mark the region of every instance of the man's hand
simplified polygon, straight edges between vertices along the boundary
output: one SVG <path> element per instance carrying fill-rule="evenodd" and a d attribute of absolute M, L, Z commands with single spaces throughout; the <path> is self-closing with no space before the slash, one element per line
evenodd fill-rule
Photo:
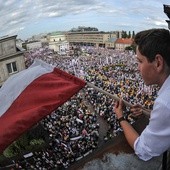
<path fill-rule="evenodd" d="M 133 105 L 130 110 L 131 110 L 132 114 L 130 115 L 133 117 L 137 117 L 141 115 L 142 115 L 143 111 L 142 113 L 142 106 L 138 104 L 134 105 Z"/>
<path fill-rule="evenodd" d="M 117 119 L 121 118 L 123 115 L 123 108 L 124 106 L 123 101 L 121 98 L 120 100 L 116 102 L 114 107 L 114 111 L 117 117 Z"/>

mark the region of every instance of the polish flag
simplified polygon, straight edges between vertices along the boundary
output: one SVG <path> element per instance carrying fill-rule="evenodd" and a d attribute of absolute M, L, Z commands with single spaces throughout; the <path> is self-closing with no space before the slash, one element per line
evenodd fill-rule
<path fill-rule="evenodd" d="M 2 153 L 5 149 L 7 147 L 20 136 L 38 122 L 56 109 L 68 100 L 81 89 L 86 85 L 86 82 L 76 77 L 54 67 L 40 60 L 35 60 L 33 64 L 29 68 L 18 73 L 10 77 L 3 85 L 0 90 L 0 153 Z"/>

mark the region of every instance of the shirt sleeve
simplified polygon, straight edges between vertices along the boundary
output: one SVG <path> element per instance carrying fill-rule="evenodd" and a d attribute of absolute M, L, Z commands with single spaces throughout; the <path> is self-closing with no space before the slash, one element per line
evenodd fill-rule
<path fill-rule="evenodd" d="M 135 154 L 141 159 L 145 161 L 146 161 L 152 158 L 153 157 L 158 156 L 160 155 L 170 147 L 170 121 L 169 123 L 170 117 L 170 107 L 166 101 L 159 99 L 155 101 L 155 103 L 152 113 L 151 111 L 151 115 L 149 123 L 141 134 L 136 140 L 134 144 L 134 146 Z"/>

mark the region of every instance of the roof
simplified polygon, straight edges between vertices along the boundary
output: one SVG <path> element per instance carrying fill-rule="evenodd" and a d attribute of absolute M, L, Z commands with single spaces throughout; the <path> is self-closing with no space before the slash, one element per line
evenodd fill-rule
<path fill-rule="evenodd" d="M 0 36 L 0 41 L 5 41 L 11 39 L 16 39 L 17 35 L 9 36 L 10 35 L 6 35 L 1 37 Z"/>
<path fill-rule="evenodd" d="M 20 52 L 27 51 L 25 49 L 17 45 L 16 44 L 17 51 L 22 51 Z"/>
<path fill-rule="evenodd" d="M 109 39 L 108 42 L 115 42 L 117 38 L 113 37 Z"/>
<path fill-rule="evenodd" d="M 115 43 L 124 44 L 130 44 L 130 46 L 133 42 L 133 39 L 131 38 L 118 38 Z"/>
<path fill-rule="evenodd" d="M 53 32 L 49 34 L 51 36 L 62 35 L 66 34 L 65 33 L 61 31 L 56 31 L 58 32 Z"/>

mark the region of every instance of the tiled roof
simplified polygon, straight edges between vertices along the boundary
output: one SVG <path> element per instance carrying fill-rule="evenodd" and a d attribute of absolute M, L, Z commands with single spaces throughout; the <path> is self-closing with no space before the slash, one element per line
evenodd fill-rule
<path fill-rule="evenodd" d="M 133 39 L 131 38 L 118 38 L 115 43 L 124 44 L 132 44 L 133 43 Z"/>

